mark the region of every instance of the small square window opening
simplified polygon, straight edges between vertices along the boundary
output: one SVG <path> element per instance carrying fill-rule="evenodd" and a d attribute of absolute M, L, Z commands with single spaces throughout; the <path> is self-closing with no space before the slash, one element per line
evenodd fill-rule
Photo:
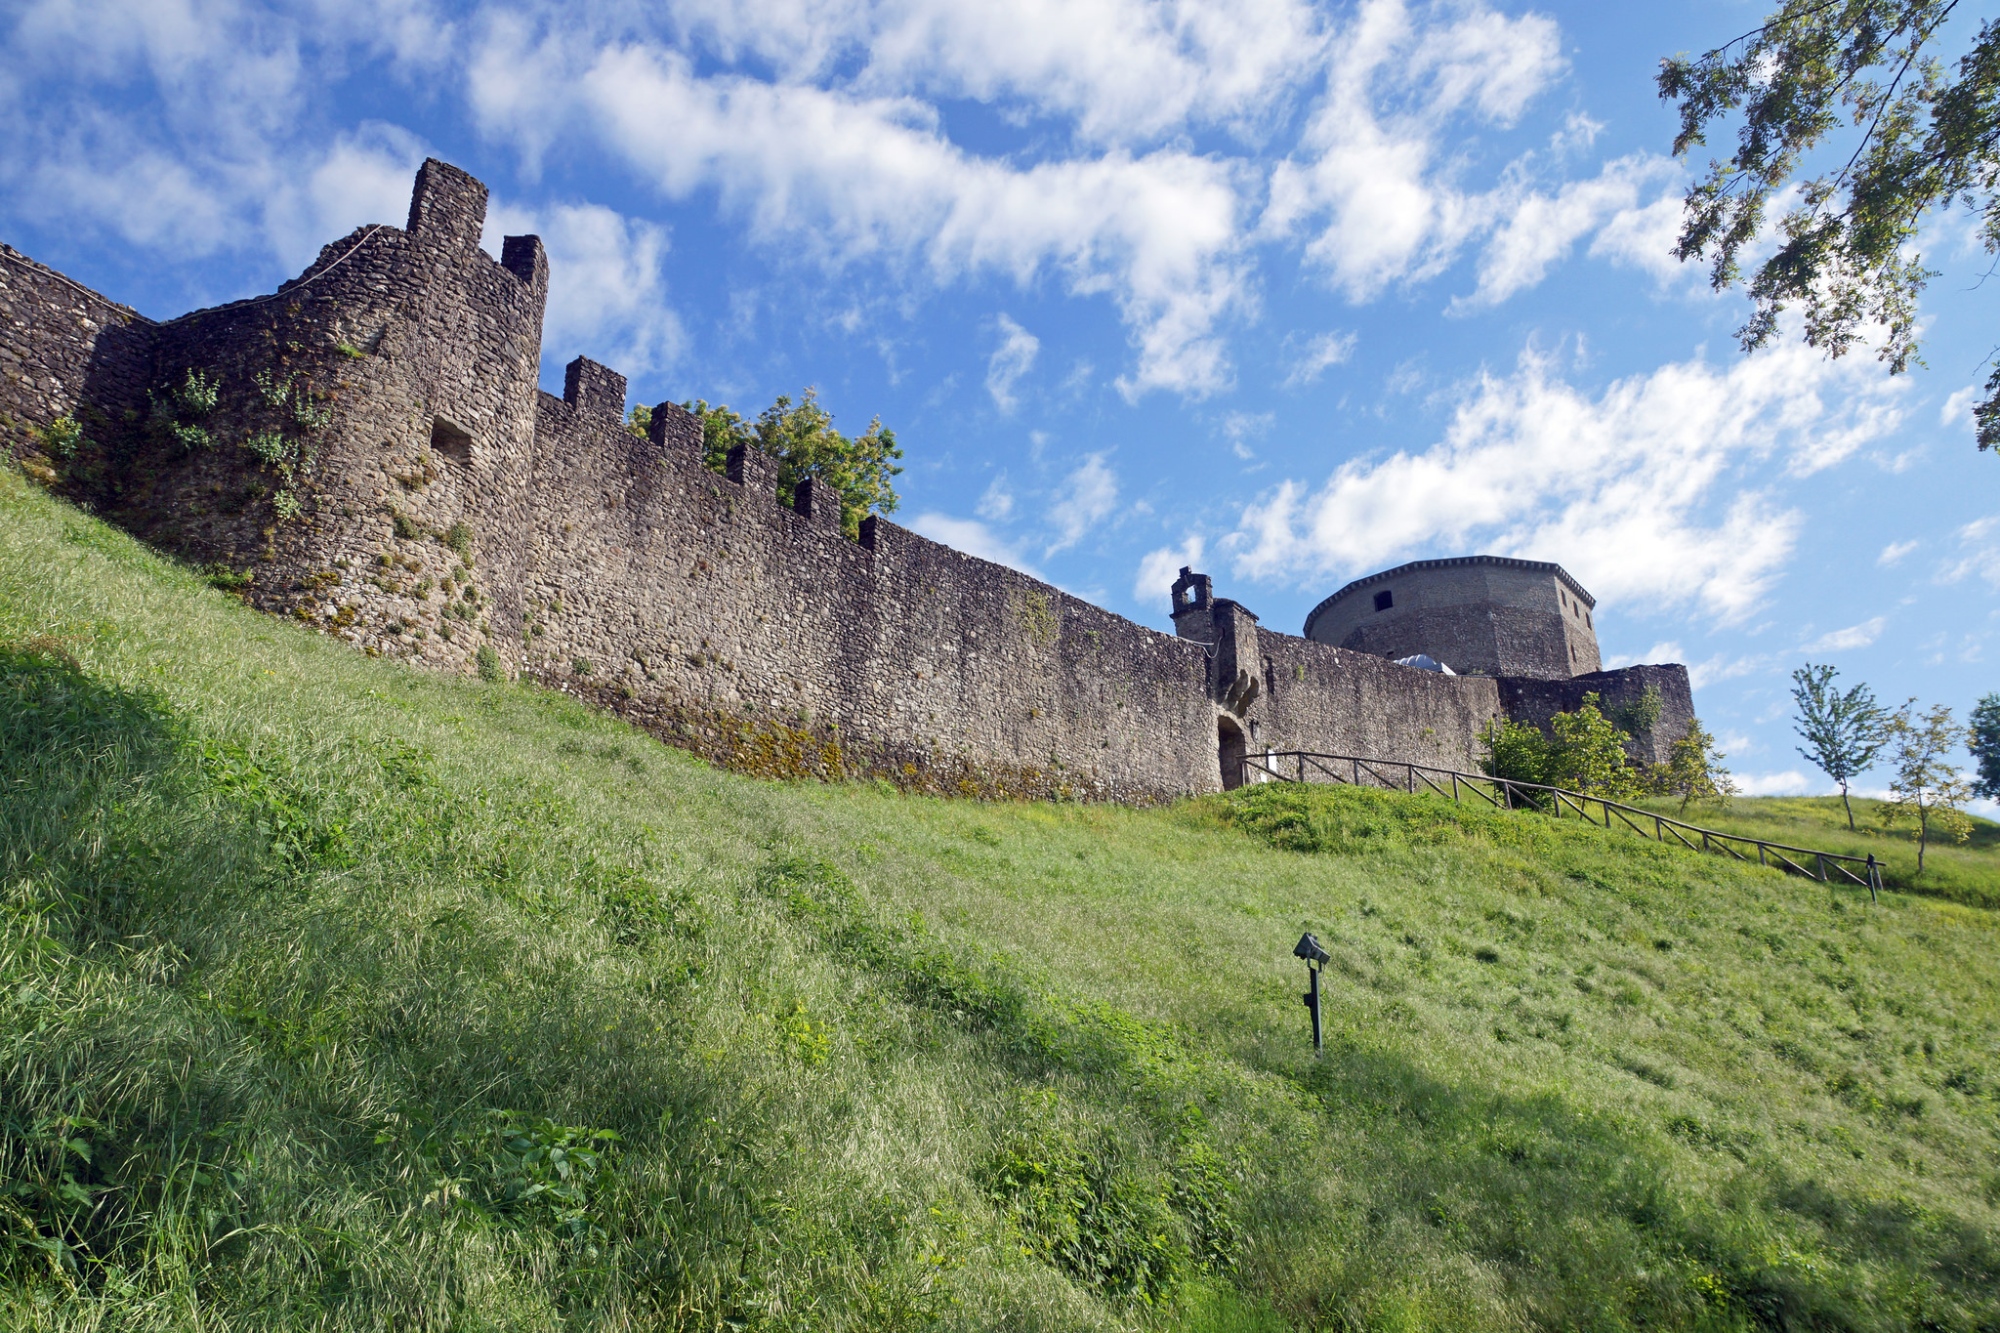
<path fill-rule="evenodd" d="M 1380 612 L 1389 609 L 1393 606 L 1393 595 L 1390 589 L 1375 593 L 1373 601 L 1375 611 Z"/>

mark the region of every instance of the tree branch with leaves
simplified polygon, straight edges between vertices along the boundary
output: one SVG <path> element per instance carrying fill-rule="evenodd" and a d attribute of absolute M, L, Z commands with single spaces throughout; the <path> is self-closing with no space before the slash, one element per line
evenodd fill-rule
<path fill-rule="evenodd" d="M 1773 199 L 1796 186 L 1798 199 L 1778 222 L 1779 245 L 1746 282 L 1754 313 L 1737 335 L 1747 351 L 1772 342 L 1787 308 L 1801 308 L 1806 342 L 1838 358 L 1879 328 L 1878 356 L 1897 374 L 1918 362 L 1919 297 L 1934 273 L 1914 248 L 1925 215 L 1958 204 L 1976 215 L 1987 252 L 2000 255 L 2000 21 L 1984 21 L 1954 63 L 1940 51 L 1961 0 L 1787 0 L 1762 25 L 1696 58 L 1677 56 L 1661 61 L 1658 93 L 1678 105 L 1680 122 L 1673 153 L 1685 157 L 1724 125 L 1738 122 L 1735 149 L 1690 188 L 1676 256 L 1708 261 L 1712 285 L 1720 291 L 1745 280 L 1741 265 L 1760 239 Z M 1975 414 L 1980 449 L 2000 446 L 2000 369 L 1994 370 Z"/>

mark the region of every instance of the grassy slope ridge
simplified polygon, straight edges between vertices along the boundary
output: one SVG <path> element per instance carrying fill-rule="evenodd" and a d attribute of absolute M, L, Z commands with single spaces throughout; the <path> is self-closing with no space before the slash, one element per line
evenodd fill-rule
<path fill-rule="evenodd" d="M 1265 788 L 1160 811 L 929 801 L 874 788 L 765 785 L 717 772 L 554 695 L 420 675 L 251 612 L 0 471 L 0 1263 L 0 1307 L 13 1327 L 1507 1328 L 2000 1327 L 2000 950 L 1991 914 L 1895 893 L 1881 903 L 1586 827 L 1381 793 Z M 1330 946 L 1328 1054 L 1311 1058 L 1290 944 L 1307 927 Z"/>

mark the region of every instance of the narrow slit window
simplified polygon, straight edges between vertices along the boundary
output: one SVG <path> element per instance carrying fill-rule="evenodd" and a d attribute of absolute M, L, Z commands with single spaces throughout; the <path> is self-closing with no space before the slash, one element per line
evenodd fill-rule
<path fill-rule="evenodd" d="M 1384 590 L 1374 595 L 1373 604 L 1376 612 L 1385 611 L 1393 606 L 1393 593 L 1389 590 Z"/>

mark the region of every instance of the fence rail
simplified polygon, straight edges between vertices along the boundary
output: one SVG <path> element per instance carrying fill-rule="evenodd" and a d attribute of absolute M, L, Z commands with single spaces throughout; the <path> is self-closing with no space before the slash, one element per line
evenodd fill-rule
<path fill-rule="evenodd" d="M 1613 829 L 1615 820 L 1634 833 L 1666 844 L 1670 837 L 1686 849 L 1724 854 L 1747 863 L 1754 857 L 1758 864 L 1825 883 L 1846 882 L 1869 889 L 1872 900 L 1882 887 L 1882 864 L 1870 853 L 1864 857 L 1797 847 L 1701 827 L 1604 798 L 1553 786 L 1405 762 L 1298 751 L 1270 751 L 1244 757 L 1245 774 L 1290 783 L 1324 781 L 1415 792 L 1428 790 L 1462 804 L 1467 793 L 1497 808 L 1513 809 L 1523 806 Z"/>

